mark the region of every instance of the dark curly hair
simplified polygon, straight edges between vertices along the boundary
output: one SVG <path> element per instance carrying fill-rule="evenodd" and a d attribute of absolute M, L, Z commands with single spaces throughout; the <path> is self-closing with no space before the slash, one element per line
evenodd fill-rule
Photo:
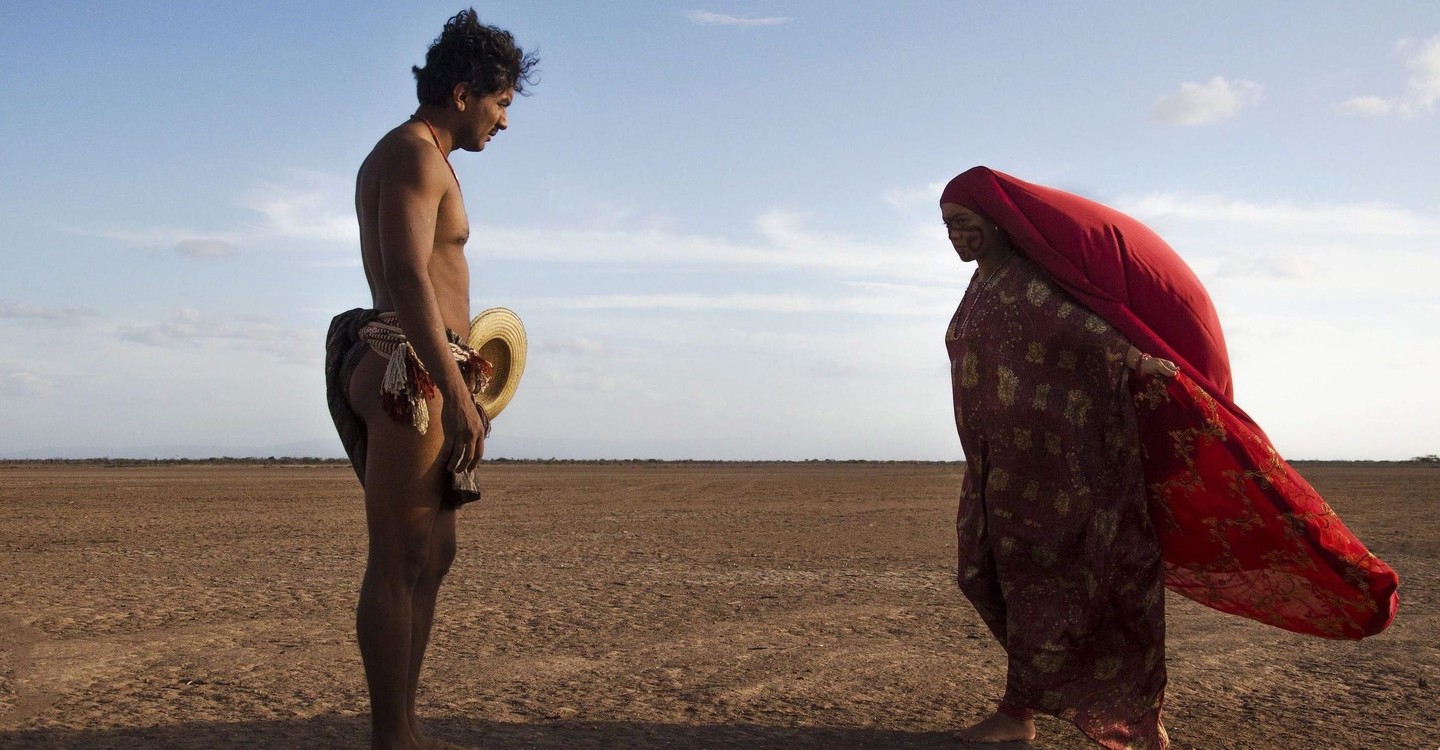
<path fill-rule="evenodd" d="M 514 38 L 508 31 L 480 23 L 473 8 L 461 11 L 447 21 L 443 30 L 427 51 L 424 67 L 411 67 L 417 83 L 417 96 L 421 104 L 444 105 L 458 83 L 467 83 L 478 97 L 513 88 L 518 93 L 523 93 L 538 59 L 534 53 L 526 53 L 516 45 Z"/>

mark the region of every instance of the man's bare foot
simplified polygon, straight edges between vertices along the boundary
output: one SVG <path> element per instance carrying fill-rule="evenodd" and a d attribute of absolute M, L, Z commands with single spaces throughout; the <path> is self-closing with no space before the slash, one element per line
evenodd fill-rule
<path fill-rule="evenodd" d="M 989 743 L 996 743 L 1018 741 L 1029 741 L 1035 739 L 1037 733 L 1034 721 L 1030 719 L 1020 720 L 999 712 L 997 712 L 988 718 L 957 733 L 957 739 L 968 742 Z"/>

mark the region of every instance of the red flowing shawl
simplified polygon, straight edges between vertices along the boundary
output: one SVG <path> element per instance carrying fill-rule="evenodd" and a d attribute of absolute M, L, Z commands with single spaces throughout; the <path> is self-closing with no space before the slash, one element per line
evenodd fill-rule
<path fill-rule="evenodd" d="M 1142 351 L 1178 362 L 1182 374 L 1164 383 L 1157 378 L 1136 385 L 1137 415 L 1151 509 L 1165 556 L 1167 587 L 1208 606 L 1292 631 L 1328 637 L 1357 639 L 1383 631 L 1396 616 L 1398 575 L 1363 546 L 1315 490 L 1279 456 L 1257 424 L 1234 404 L 1228 355 L 1215 307 L 1196 275 L 1160 237 L 1132 217 L 1082 197 L 1024 181 L 977 166 L 951 180 L 939 202 L 961 205 L 999 225 L 1019 250 L 1038 264 L 1056 283 L 1113 326 Z"/>

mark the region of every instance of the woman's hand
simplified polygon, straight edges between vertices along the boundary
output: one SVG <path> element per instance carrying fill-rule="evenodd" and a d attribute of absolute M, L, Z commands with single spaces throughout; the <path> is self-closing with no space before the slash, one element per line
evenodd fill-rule
<path fill-rule="evenodd" d="M 1140 351 L 1132 346 L 1127 353 L 1127 364 L 1140 378 L 1146 378 L 1157 375 L 1169 378 L 1175 377 L 1179 372 L 1178 365 L 1171 360 L 1153 357 Z"/>
<path fill-rule="evenodd" d="M 1142 353 L 1136 373 L 1142 378 L 1158 375 L 1168 378 L 1173 378 L 1180 372 L 1177 364 L 1167 359 L 1156 358 Z"/>

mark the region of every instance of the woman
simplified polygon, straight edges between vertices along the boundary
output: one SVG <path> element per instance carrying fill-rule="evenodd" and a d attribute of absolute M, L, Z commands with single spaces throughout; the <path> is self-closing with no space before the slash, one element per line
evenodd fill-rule
<path fill-rule="evenodd" d="M 994 715 L 960 733 L 963 740 L 987 742 L 1033 739 L 1036 710 L 1068 720 L 1103 748 L 1162 749 L 1169 744 L 1160 718 L 1164 696 L 1164 585 L 1210 606 L 1296 631 L 1354 639 L 1378 632 L 1394 617 L 1396 577 L 1345 529 L 1319 496 L 1276 455 L 1261 431 L 1231 401 L 1229 368 L 1218 318 L 1198 279 L 1162 240 L 1133 219 L 1091 201 L 979 167 L 954 178 L 941 195 L 941 214 L 960 259 L 978 267 L 947 332 L 957 425 L 967 461 L 957 522 L 960 587 L 1009 655 L 1006 690 Z"/>

